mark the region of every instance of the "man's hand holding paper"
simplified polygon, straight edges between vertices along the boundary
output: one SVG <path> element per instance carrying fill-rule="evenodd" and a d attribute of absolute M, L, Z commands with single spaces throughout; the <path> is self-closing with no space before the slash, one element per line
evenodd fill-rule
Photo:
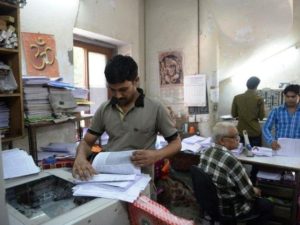
<path fill-rule="evenodd" d="M 157 150 L 136 150 L 138 151 L 134 151 L 131 157 L 131 160 L 133 164 L 140 167 L 144 167 L 152 165 L 157 161 L 159 160 L 159 156 L 158 155 L 159 151 Z"/>

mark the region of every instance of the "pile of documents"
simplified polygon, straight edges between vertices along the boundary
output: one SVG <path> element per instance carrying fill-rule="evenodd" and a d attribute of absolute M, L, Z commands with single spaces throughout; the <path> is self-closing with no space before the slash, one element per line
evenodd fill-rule
<path fill-rule="evenodd" d="M 52 114 L 52 110 L 48 97 L 49 93 L 47 88 L 43 86 L 49 81 L 49 78 L 48 78 L 41 76 L 34 77 L 28 76 L 24 76 L 22 77 L 23 81 L 24 103 L 24 112 L 26 116 L 27 121 L 32 122 L 42 121 L 47 120 L 51 120 L 53 119 Z"/>
<path fill-rule="evenodd" d="M 3 175 L 4 179 L 18 177 L 22 176 L 36 173 L 40 172 L 40 168 L 36 166 L 33 160 L 32 156 L 28 155 L 29 154 L 25 151 L 17 148 L 13 148 L 15 149 L 6 150 L 2 151 L 2 153 Z"/>
<path fill-rule="evenodd" d="M 197 153 L 202 151 L 210 147 L 211 145 L 211 139 L 209 136 L 208 138 L 195 135 L 192 136 L 184 139 L 183 139 L 181 144 L 182 144 L 181 152 L 182 151 L 190 151 L 194 153 Z"/>
<path fill-rule="evenodd" d="M 76 153 L 76 149 L 78 145 L 78 143 L 50 143 L 46 146 L 44 146 L 40 147 L 41 151 L 38 151 L 38 160 L 41 160 L 46 159 L 46 158 L 55 156 L 56 159 L 73 158 L 75 158 Z"/>
<path fill-rule="evenodd" d="M 6 102 L 4 101 L 0 101 L 0 127 L 1 135 L 4 136 L 8 133 L 10 124 L 9 123 L 10 116 L 10 112 Z"/>
<path fill-rule="evenodd" d="M 259 156 L 263 156 L 272 157 L 274 150 L 273 152 L 271 148 L 263 147 L 256 147 L 256 146 L 251 149 L 253 150 L 251 150 L 254 155 Z"/>
<path fill-rule="evenodd" d="M 142 174 L 140 168 L 133 165 L 130 159 L 133 151 L 123 151 L 119 152 L 107 152 L 99 153 L 95 158 L 92 165 L 98 174 L 93 176 L 90 180 L 86 181 L 79 180 L 75 180 L 76 186 L 73 187 L 73 196 L 86 196 L 101 197 L 106 198 L 117 199 L 128 202 L 132 202 L 137 199 L 140 193 L 144 190 L 151 179 L 150 175 Z"/>

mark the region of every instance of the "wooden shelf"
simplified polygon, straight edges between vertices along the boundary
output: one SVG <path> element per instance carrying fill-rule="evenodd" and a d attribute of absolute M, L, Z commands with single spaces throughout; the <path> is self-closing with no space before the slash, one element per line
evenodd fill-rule
<path fill-rule="evenodd" d="M 4 2 L 0 0 L 0 7 L 3 8 L 1 7 L 10 8 L 12 9 L 15 10 L 18 8 L 18 5 L 15 5 L 10 3 Z"/>
<path fill-rule="evenodd" d="M 17 89 L 10 93 L 0 93 L 0 101 L 5 102 L 8 107 L 9 111 L 9 127 L 6 133 L 3 133 L 4 137 L 2 139 L 3 143 L 11 142 L 15 140 L 24 136 L 24 120 L 23 105 L 22 84 L 21 61 L 21 55 L 20 48 L 6 48 L 0 47 L 0 61 L 8 65 L 11 69 L 14 77 L 17 84 Z M 15 27 L 18 40 L 18 46 L 20 46 L 20 17 L 19 6 L 15 4 L 4 2 L 0 0 L 0 16 L 10 16 L 14 17 L 14 23 L 11 24 Z"/>
<path fill-rule="evenodd" d="M 20 51 L 18 49 L 6 48 L 1 48 L 0 46 L 0 54 L 8 54 L 17 53 Z"/>
<path fill-rule="evenodd" d="M 84 120 L 88 120 L 92 119 L 93 115 L 89 114 L 87 115 L 86 115 L 78 117 L 72 117 L 67 120 L 57 123 L 52 122 L 54 121 L 48 121 L 32 123 L 26 123 L 25 126 L 28 130 L 29 148 L 30 153 L 35 161 L 37 162 L 38 160 L 37 151 L 37 144 L 36 133 L 38 128 L 48 126 L 53 126 L 70 122 L 76 123 L 78 128 L 79 128 L 78 133 L 79 135 L 77 136 L 81 136 L 82 134 L 82 129 L 80 125 L 80 121 Z"/>

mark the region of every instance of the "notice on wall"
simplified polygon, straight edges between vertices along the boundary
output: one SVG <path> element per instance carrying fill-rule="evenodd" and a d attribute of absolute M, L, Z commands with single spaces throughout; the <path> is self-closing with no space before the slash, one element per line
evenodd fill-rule
<path fill-rule="evenodd" d="M 202 106 L 202 107 L 206 106 L 206 75 L 202 74 L 197 74 L 199 75 L 194 75 L 184 76 L 184 102 L 186 106 Z"/>

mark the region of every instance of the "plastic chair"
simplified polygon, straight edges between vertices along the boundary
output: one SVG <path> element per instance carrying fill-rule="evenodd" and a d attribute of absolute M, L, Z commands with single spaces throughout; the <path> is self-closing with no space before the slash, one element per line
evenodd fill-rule
<path fill-rule="evenodd" d="M 239 223 L 244 223 L 252 221 L 256 219 L 259 215 L 252 215 L 239 218 L 235 216 L 234 212 L 234 208 L 232 205 L 232 214 L 227 216 L 221 215 L 219 211 L 219 202 L 217 194 L 217 190 L 210 176 L 200 168 L 197 166 L 193 165 L 190 170 L 193 183 L 194 193 L 198 203 L 200 207 L 203 211 L 204 215 L 206 214 L 209 216 L 209 220 L 205 217 L 203 218 L 209 221 L 211 225 L 214 225 L 216 221 L 222 224 L 226 223 L 226 225 L 230 224 L 232 225 L 236 225 Z"/>

